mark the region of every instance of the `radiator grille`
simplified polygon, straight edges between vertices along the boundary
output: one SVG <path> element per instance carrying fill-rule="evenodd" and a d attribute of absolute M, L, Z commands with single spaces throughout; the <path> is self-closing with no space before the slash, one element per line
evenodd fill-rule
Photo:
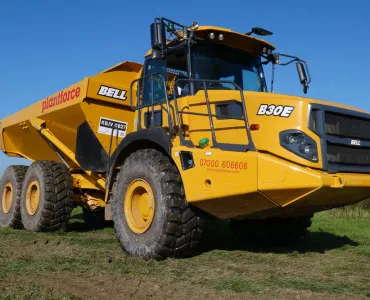
<path fill-rule="evenodd" d="M 366 119 L 358 118 L 353 116 L 337 114 L 330 112 L 325 112 L 325 118 L 326 134 L 331 135 L 345 137 L 349 137 L 361 139 L 366 140 L 370 140 L 370 120 Z"/>
<path fill-rule="evenodd" d="M 370 166 L 370 148 L 359 148 L 349 147 L 342 145 L 333 144 L 327 143 L 327 156 L 329 164 L 351 165 L 364 166 Z"/>

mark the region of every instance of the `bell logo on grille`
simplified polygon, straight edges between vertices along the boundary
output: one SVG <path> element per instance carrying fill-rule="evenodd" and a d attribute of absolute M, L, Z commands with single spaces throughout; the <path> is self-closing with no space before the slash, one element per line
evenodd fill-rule
<path fill-rule="evenodd" d="M 361 146 L 359 145 L 361 145 L 361 141 L 359 140 L 351 140 L 351 145 Z"/>

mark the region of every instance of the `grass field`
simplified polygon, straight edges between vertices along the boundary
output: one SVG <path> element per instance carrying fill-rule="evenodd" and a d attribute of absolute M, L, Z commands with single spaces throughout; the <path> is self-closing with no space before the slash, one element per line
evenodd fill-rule
<path fill-rule="evenodd" d="M 276 248 L 260 249 L 255 246 L 246 246 L 239 242 L 225 223 L 221 222 L 206 223 L 206 232 L 197 256 L 181 260 L 171 259 L 164 261 L 146 261 L 126 256 L 119 247 L 112 228 L 96 231 L 87 231 L 81 219 L 80 211 L 76 210 L 70 223 L 69 232 L 48 234 L 6 229 L 0 229 L 0 299 L 189 299 L 370 299 L 370 217 L 368 212 L 362 211 L 350 217 L 342 213 L 321 213 L 316 215 L 308 237 L 295 248 Z"/>

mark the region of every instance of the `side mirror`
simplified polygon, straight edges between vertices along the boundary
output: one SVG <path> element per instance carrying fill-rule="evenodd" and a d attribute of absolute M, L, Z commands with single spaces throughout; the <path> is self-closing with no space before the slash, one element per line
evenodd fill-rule
<path fill-rule="evenodd" d="M 166 44 L 166 38 L 165 27 L 163 22 L 159 22 L 159 23 L 155 22 L 150 25 L 151 43 L 152 48 L 153 52 L 153 59 L 156 60 L 161 60 L 165 59 L 165 51 L 164 51 Z"/>
<path fill-rule="evenodd" d="M 301 82 L 303 89 L 303 91 L 306 95 L 309 86 L 308 84 L 308 80 L 305 69 L 303 63 L 299 61 L 299 62 L 296 63 L 297 71 L 299 76 L 300 84 Z"/>

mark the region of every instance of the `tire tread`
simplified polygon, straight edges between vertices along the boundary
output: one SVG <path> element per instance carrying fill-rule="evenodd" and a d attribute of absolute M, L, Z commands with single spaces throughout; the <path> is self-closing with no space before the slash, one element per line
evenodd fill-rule
<path fill-rule="evenodd" d="M 27 172 L 29 166 L 18 165 L 12 165 L 7 168 L 4 172 L 3 176 L 2 181 L 8 180 L 15 179 L 15 187 L 13 184 L 13 188 L 15 188 L 15 208 L 12 214 L 8 223 L 6 226 L 11 228 L 18 229 L 22 229 L 23 227 L 21 217 L 20 208 L 22 189 L 23 184 L 26 172 Z M 2 185 L 6 183 L 2 182 Z M 0 196 L 2 198 L 2 192 Z"/>
<path fill-rule="evenodd" d="M 154 167 L 156 171 L 153 175 L 160 181 L 165 204 L 165 223 L 162 234 L 152 252 L 148 258 L 163 259 L 170 257 L 176 257 L 176 258 L 188 256 L 193 254 L 197 245 L 201 238 L 203 229 L 203 220 L 195 214 L 192 208 L 187 202 L 185 198 L 185 194 L 181 177 L 177 169 L 167 156 L 156 150 L 152 149 L 141 149 L 131 154 L 125 161 L 122 169 L 125 169 L 125 166 L 133 166 L 138 161 L 148 161 Z M 117 225 L 115 226 L 117 238 L 121 241 L 121 247 L 125 250 L 123 242 L 124 238 Z M 123 217 L 118 215 L 120 212 L 115 209 L 113 211 L 116 218 Z M 113 184 L 117 187 L 117 181 Z"/>
<path fill-rule="evenodd" d="M 61 230 L 66 231 L 69 217 L 74 207 L 73 192 L 73 186 L 72 177 L 67 167 L 63 164 L 52 161 L 37 161 L 32 164 L 28 172 L 34 172 L 34 169 L 40 169 L 43 182 L 45 187 L 44 196 L 45 201 L 42 207 L 40 207 L 41 211 L 40 217 L 35 228 L 28 228 L 33 231 L 54 231 Z M 23 193 L 22 200 L 25 201 L 25 196 Z"/>

